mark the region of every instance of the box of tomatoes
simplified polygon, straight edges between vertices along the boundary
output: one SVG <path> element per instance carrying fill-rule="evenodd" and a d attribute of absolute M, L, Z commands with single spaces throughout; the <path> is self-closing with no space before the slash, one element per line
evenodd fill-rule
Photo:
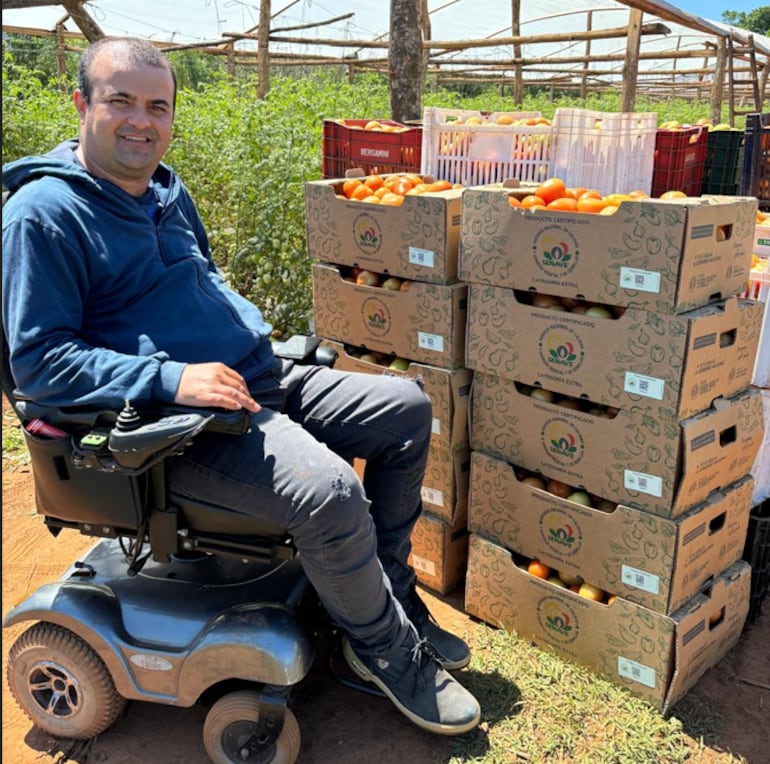
<path fill-rule="evenodd" d="M 587 593 L 604 602 L 614 595 L 668 615 L 680 608 L 724 570 L 742 558 L 752 503 L 753 479 L 747 474 L 723 490 L 715 491 L 695 507 L 675 519 L 659 517 L 621 503 L 589 494 L 578 486 L 529 471 L 477 450 L 471 455 L 468 529 L 529 559 L 536 559 L 546 567 L 541 575 L 558 586 L 578 588 L 586 582 L 594 588 Z"/>
<path fill-rule="evenodd" d="M 717 663 L 739 639 L 749 611 L 751 578 L 751 567 L 741 559 L 715 577 L 708 588 L 699 592 L 672 614 L 667 615 L 618 597 L 609 605 L 559 587 L 520 568 L 515 557 L 509 550 L 475 533 L 470 533 L 465 594 L 465 612 L 496 627 L 508 630 L 571 663 L 582 666 L 643 698 L 665 713 L 692 688 L 706 670 Z"/>
<path fill-rule="evenodd" d="M 749 197 L 693 197 L 654 199 L 628 194 L 601 195 L 586 189 L 571 190 L 581 198 L 573 200 L 559 178 L 551 178 L 536 188 L 509 188 L 504 184 L 467 188 L 463 195 L 461 246 L 458 275 L 464 281 L 542 292 L 556 296 L 667 313 L 681 313 L 742 292 L 749 277 L 754 239 L 757 200 Z"/>
<path fill-rule="evenodd" d="M 407 173 L 383 175 L 364 175 L 351 171 L 346 178 L 307 182 L 305 186 L 307 246 L 309 256 L 317 261 L 349 266 L 381 274 L 437 284 L 449 284 L 457 281 L 458 253 L 462 207 L 462 190 L 445 181 L 436 181 L 433 177 Z"/>

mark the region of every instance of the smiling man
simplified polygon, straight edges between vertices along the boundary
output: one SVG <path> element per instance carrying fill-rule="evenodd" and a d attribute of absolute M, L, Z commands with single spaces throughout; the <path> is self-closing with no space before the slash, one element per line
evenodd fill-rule
<path fill-rule="evenodd" d="M 289 531 L 308 577 L 330 615 L 345 633 L 344 656 L 357 675 L 376 684 L 413 723 L 438 734 L 458 734 L 473 729 L 481 719 L 478 701 L 449 673 L 470 663 L 469 645 L 437 624 L 417 593 L 415 573 L 408 563 L 411 531 L 422 510 L 420 490 L 426 467 L 432 418 L 430 401 L 418 381 L 395 376 L 357 374 L 314 365 L 297 365 L 274 357 L 268 324 L 258 307 L 228 286 L 213 260 L 203 222 L 183 182 L 162 159 L 171 139 L 176 85 L 170 62 L 147 41 L 115 38 L 93 43 L 82 56 L 74 101 L 80 120 L 79 139 L 64 142 L 44 156 L 22 158 L 3 167 L 3 184 L 13 193 L 3 209 L 3 319 L 15 382 L 23 394 L 40 404 L 120 409 L 128 399 L 138 408 L 156 402 L 250 411 L 251 429 L 238 437 L 202 432 L 184 453 L 167 461 L 167 480 L 171 489 L 231 512 L 258 515 Z M 354 457 L 366 461 L 363 485 L 351 466 Z"/>

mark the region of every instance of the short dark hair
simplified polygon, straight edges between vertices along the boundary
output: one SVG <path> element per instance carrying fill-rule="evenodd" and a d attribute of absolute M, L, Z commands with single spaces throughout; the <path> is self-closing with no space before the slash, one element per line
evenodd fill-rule
<path fill-rule="evenodd" d="M 97 55 L 105 48 L 113 46 L 120 49 L 121 53 L 132 63 L 151 66 L 167 70 L 171 74 L 173 83 L 173 107 L 175 111 L 177 88 L 177 83 L 175 71 L 171 63 L 165 55 L 149 42 L 139 38 L 127 37 L 104 37 L 89 44 L 81 56 L 78 67 L 78 86 L 86 101 L 90 102 L 92 88 L 90 74 L 92 64 Z"/>

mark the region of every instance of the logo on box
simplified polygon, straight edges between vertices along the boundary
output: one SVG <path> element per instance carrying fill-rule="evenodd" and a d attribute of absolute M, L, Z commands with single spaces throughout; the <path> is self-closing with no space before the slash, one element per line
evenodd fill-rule
<path fill-rule="evenodd" d="M 584 440 L 582 434 L 573 424 L 562 418 L 553 418 L 545 422 L 541 431 L 542 442 L 548 456 L 558 462 L 576 466 L 582 460 L 584 453 Z"/>
<path fill-rule="evenodd" d="M 541 360 L 551 370 L 564 374 L 575 372 L 580 368 L 584 359 L 584 349 L 582 340 L 575 332 L 566 327 L 558 325 L 552 325 L 541 334 L 538 343 Z"/>
<path fill-rule="evenodd" d="M 560 510 L 548 510 L 540 516 L 540 530 L 541 536 L 546 543 L 558 553 L 562 554 L 566 553 L 571 554 L 577 553 L 582 545 L 583 535 L 575 518 Z"/>
<path fill-rule="evenodd" d="M 579 249 L 578 242 L 570 231 L 558 225 L 549 225 L 536 234 L 532 244 L 533 255 L 536 265 L 548 275 L 562 278 L 573 271 L 577 264 L 579 257 Z"/>
<path fill-rule="evenodd" d="M 363 301 L 361 309 L 361 315 L 367 330 L 373 334 L 380 337 L 385 335 L 389 331 L 392 321 L 390 312 L 386 304 L 380 299 L 376 297 L 370 297 Z"/>
<path fill-rule="evenodd" d="M 353 237 L 356 244 L 361 251 L 371 255 L 378 252 L 382 243 L 382 231 L 378 223 L 371 215 L 365 214 L 360 214 L 353 220 Z"/>
<path fill-rule="evenodd" d="M 568 603 L 551 597 L 545 597 L 539 601 L 537 606 L 538 618 L 541 627 L 545 633 L 554 637 L 562 644 L 568 644 L 575 641 L 578 636 L 578 620 L 575 612 Z"/>

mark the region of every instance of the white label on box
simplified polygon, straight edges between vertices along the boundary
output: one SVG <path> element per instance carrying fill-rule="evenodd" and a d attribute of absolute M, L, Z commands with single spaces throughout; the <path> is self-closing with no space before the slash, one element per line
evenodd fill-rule
<path fill-rule="evenodd" d="M 418 571 L 433 577 L 436 577 L 436 567 L 434 562 L 425 558 L 412 554 L 412 564 L 416 571 Z"/>
<path fill-rule="evenodd" d="M 432 425 L 431 430 L 432 434 L 439 435 L 441 434 L 441 423 L 439 418 L 433 416 L 432 421 Z"/>
<path fill-rule="evenodd" d="M 424 502 L 432 504 L 436 506 L 443 507 L 444 505 L 444 501 L 443 492 L 439 490 L 423 486 L 421 489 L 421 497 Z"/>
<path fill-rule="evenodd" d="M 658 576 L 646 572 L 627 565 L 621 565 L 621 577 L 624 584 L 633 588 L 639 589 L 655 595 L 659 595 L 659 588 L 660 580 Z"/>
<path fill-rule="evenodd" d="M 410 264 L 432 268 L 434 267 L 434 261 L 435 259 L 433 251 L 410 246 L 408 252 L 408 259 Z"/>
<path fill-rule="evenodd" d="M 653 689 L 656 687 L 656 673 L 654 669 L 622 656 L 618 656 L 618 674 L 623 677 Z"/>
<path fill-rule="evenodd" d="M 662 400 L 664 395 L 665 387 L 665 381 L 659 378 L 651 377 L 630 372 L 625 372 L 624 390 L 625 392 L 639 395 L 657 400 Z"/>
<path fill-rule="evenodd" d="M 435 351 L 440 353 L 444 351 L 444 338 L 438 335 L 422 332 L 418 332 L 418 346 L 422 349 Z"/>
<path fill-rule="evenodd" d="M 620 267 L 619 287 L 639 291 L 656 293 L 660 293 L 661 276 L 659 272 L 650 271 L 626 267 Z"/>
<path fill-rule="evenodd" d="M 629 490 L 635 491 L 659 498 L 662 496 L 662 478 L 656 476 L 630 470 L 626 469 L 624 472 L 624 487 Z"/>

